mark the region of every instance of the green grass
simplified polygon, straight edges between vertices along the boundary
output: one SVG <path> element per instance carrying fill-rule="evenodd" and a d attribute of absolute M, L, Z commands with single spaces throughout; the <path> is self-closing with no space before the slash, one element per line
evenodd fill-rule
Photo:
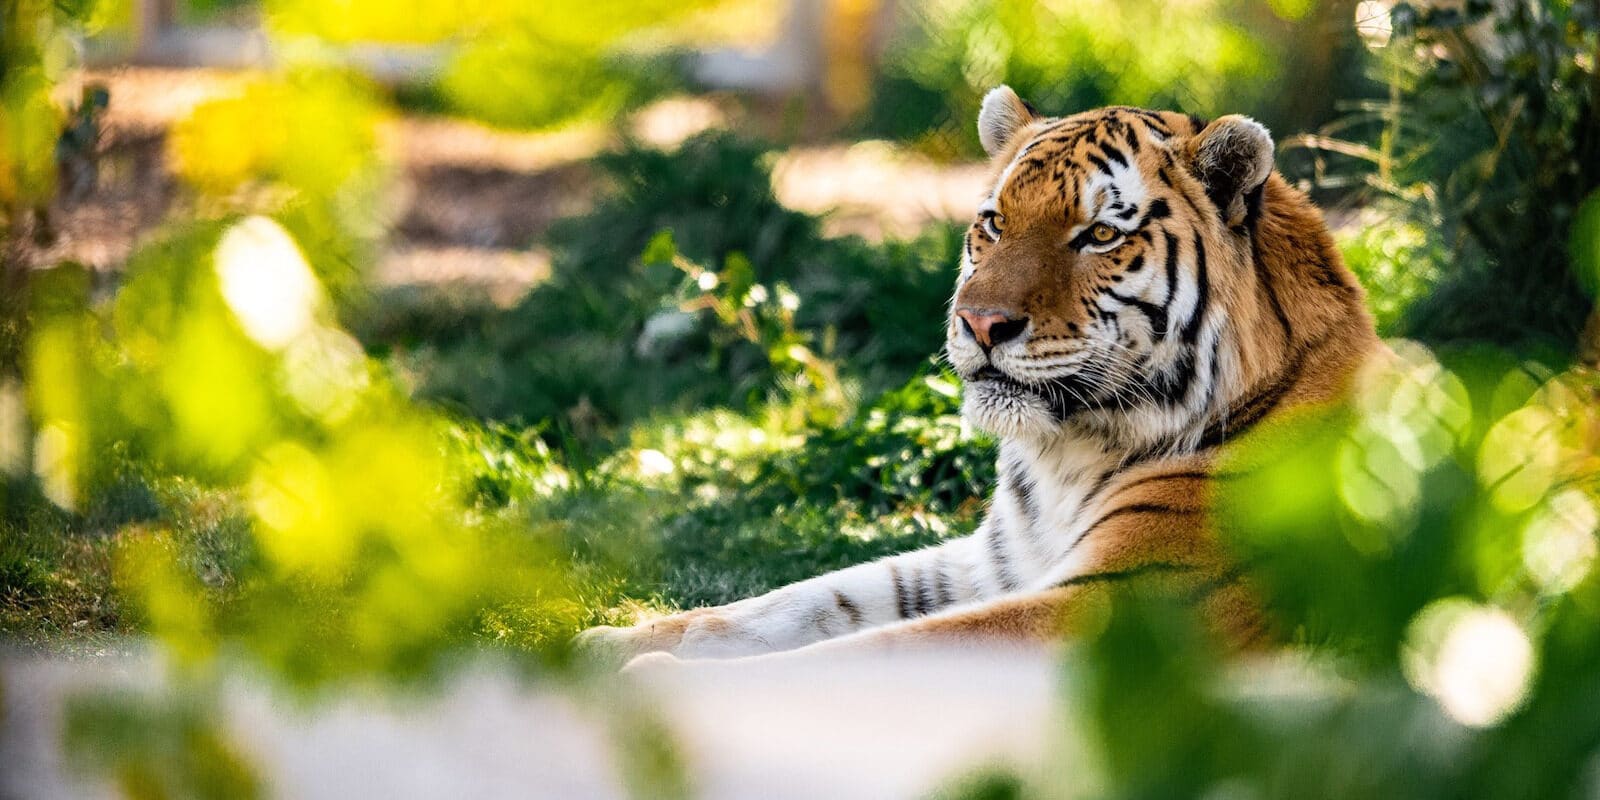
<path fill-rule="evenodd" d="M 119 598 L 111 584 L 111 539 L 72 532 L 62 526 L 32 522 L 0 525 L 0 635 L 34 646 L 76 641 L 91 642 L 98 638 L 127 631 Z"/>
<path fill-rule="evenodd" d="M 0 519 L 0 636 L 33 645 L 77 648 L 138 631 L 138 623 L 114 578 L 119 549 L 128 536 L 163 531 L 190 572 L 213 594 L 224 598 L 254 554 L 249 524 L 234 492 L 204 486 L 182 477 L 156 477 L 130 469 L 123 470 L 78 513 L 63 512 L 25 485 L 13 484 L 5 496 L 4 517 Z"/>
<path fill-rule="evenodd" d="M 491 513 L 526 514 L 533 531 L 554 531 L 574 558 L 572 573 L 581 625 L 627 623 L 636 609 L 670 610 L 728 603 L 825 572 L 965 534 L 975 527 L 993 476 L 988 444 L 962 432 L 948 378 L 935 373 L 917 376 L 837 426 L 785 428 L 792 416 L 775 407 L 753 415 L 721 410 L 658 417 L 634 426 L 627 446 L 597 461 L 551 450 L 535 432 L 469 424 L 459 428 L 473 457 L 478 505 Z M 531 645 L 549 629 L 529 634 L 538 621 L 496 616 L 488 626 L 495 639 Z"/>
<path fill-rule="evenodd" d="M 465 474 L 470 508 L 539 536 L 554 535 L 573 558 L 566 577 L 580 607 L 554 621 L 529 608 L 487 609 L 472 637 L 537 650 L 590 625 L 628 623 L 638 609 L 668 610 L 731 602 L 818 574 L 966 533 L 975 526 L 992 475 L 987 444 L 962 433 L 948 377 L 921 374 L 837 427 L 794 426 L 792 409 L 768 408 L 752 414 L 718 411 L 659 416 L 633 427 L 628 444 L 607 455 L 550 449 L 538 430 L 460 420 L 444 430 L 444 445 Z M 9 497 L 12 512 L 0 538 L 0 636 L 55 648 L 76 648 L 140 630 L 141 622 L 113 575 L 124 538 L 160 533 L 206 596 L 226 616 L 239 583 L 258 571 L 249 516 L 237 491 L 128 467 L 79 514 L 59 511 L 41 497 Z M 647 451 L 674 464 L 668 473 L 641 471 L 639 453 Z"/>

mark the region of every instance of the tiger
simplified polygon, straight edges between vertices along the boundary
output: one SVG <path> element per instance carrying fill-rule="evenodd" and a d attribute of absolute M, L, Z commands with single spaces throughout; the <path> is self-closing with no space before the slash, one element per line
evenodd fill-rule
<path fill-rule="evenodd" d="M 1384 351 L 1355 275 L 1346 267 L 1318 208 L 1275 170 L 1274 143 L 1266 127 L 1243 115 L 1213 119 L 1120 105 L 1061 117 L 1043 116 L 1005 85 L 985 94 L 976 124 L 993 180 L 967 232 L 945 328 L 946 361 L 962 381 L 962 418 L 998 440 L 995 489 L 973 534 L 840 570 L 720 607 L 694 609 L 624 627 L 595 627 L 579 635 L 579 649 L 615 663 L 770 658 L 793 654 L 896 650 L 916 646 L 1043 646 L 1090 632 L 1120 589 L 1143 582 L 1179 588 L 1219 639 L 1232 648 L 1260 648 L 1276 638 L 1263 603 L 1219 536 L 1215 507 L 1223 453 L 1231 441 L 1294 408 L 1333 404 L 1348 393 L 1361 367 Z"/>

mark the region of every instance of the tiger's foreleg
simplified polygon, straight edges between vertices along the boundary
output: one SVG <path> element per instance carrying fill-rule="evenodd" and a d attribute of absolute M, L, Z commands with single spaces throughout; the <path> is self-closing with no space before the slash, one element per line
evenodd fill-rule
<path fill-rule="evenodd" d="M 1157 590 L 1194 605 L 1206 626 L 1226 645 L 1242 651 L 1262 644 L 1267 633 L 1255 599 L 1236 571 L 1131 570 L 1086 575 L 1047 590 L 961 605 L 927 617 L 901 621 L 806 646 L 792 651 L 737 659 L 734 664 L 860 654 L 886 654 L 924 649 L 943 651 L 960 648 L 985 650 L 1048 648 L 1066 640 L 1094 634 L 1108 621 L 1119 596 L 1130 590 Z M 639 659 L 631 666 L 644 669 L 674 660 L 656 653 Z"/>
<path fill-rule="evenodd" d="M 760 596 L 717 607 L 698 609 L 642 622 L 630 627 L 597 627 L 584 632 L 578 639 L 579 648 L 603 660 L 619 664 L 643 653 L 664 652 L 682 658 L 727 658 L 785 651 L 931 614 L 994 594 L 994 589 L 977 577 L 973 549 L 979 546 L 970 537 L 840 570 L 788 586 Z"/>

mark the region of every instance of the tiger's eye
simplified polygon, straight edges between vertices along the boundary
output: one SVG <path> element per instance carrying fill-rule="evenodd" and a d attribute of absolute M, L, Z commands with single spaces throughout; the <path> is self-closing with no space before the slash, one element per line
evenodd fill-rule
<path fill-rule="evenodd" d="M 1098 244 L 1105 244 L 1117 238 L 1118 234 L 1116 230 L 1109 225 L 1104 223 L 1096 223 L 1090 230 L 1090 237 L 1092 241 Z"/>

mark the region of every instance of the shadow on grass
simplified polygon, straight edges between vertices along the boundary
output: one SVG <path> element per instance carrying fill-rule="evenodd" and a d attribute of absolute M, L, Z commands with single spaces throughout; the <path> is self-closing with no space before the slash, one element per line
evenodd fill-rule
<path fill-rule="evenodd" d="M 677 609 L 728 603 L 841 568 L 928 545 L 969 531 L 977 520 L 971 515 L 961 515 L 947 528 L 908 512 L 867 519 L 854 504 L 820 505 L 803 502 L 774 506 L 735 496 L 722 500 L 700 500 L 675 491 L 610 487 L 576 492 L 541 510 L 546 519 L 562 519 L 575 554 L 595 568 L 594 586 L 609 604 L 631 601 Z"/>

